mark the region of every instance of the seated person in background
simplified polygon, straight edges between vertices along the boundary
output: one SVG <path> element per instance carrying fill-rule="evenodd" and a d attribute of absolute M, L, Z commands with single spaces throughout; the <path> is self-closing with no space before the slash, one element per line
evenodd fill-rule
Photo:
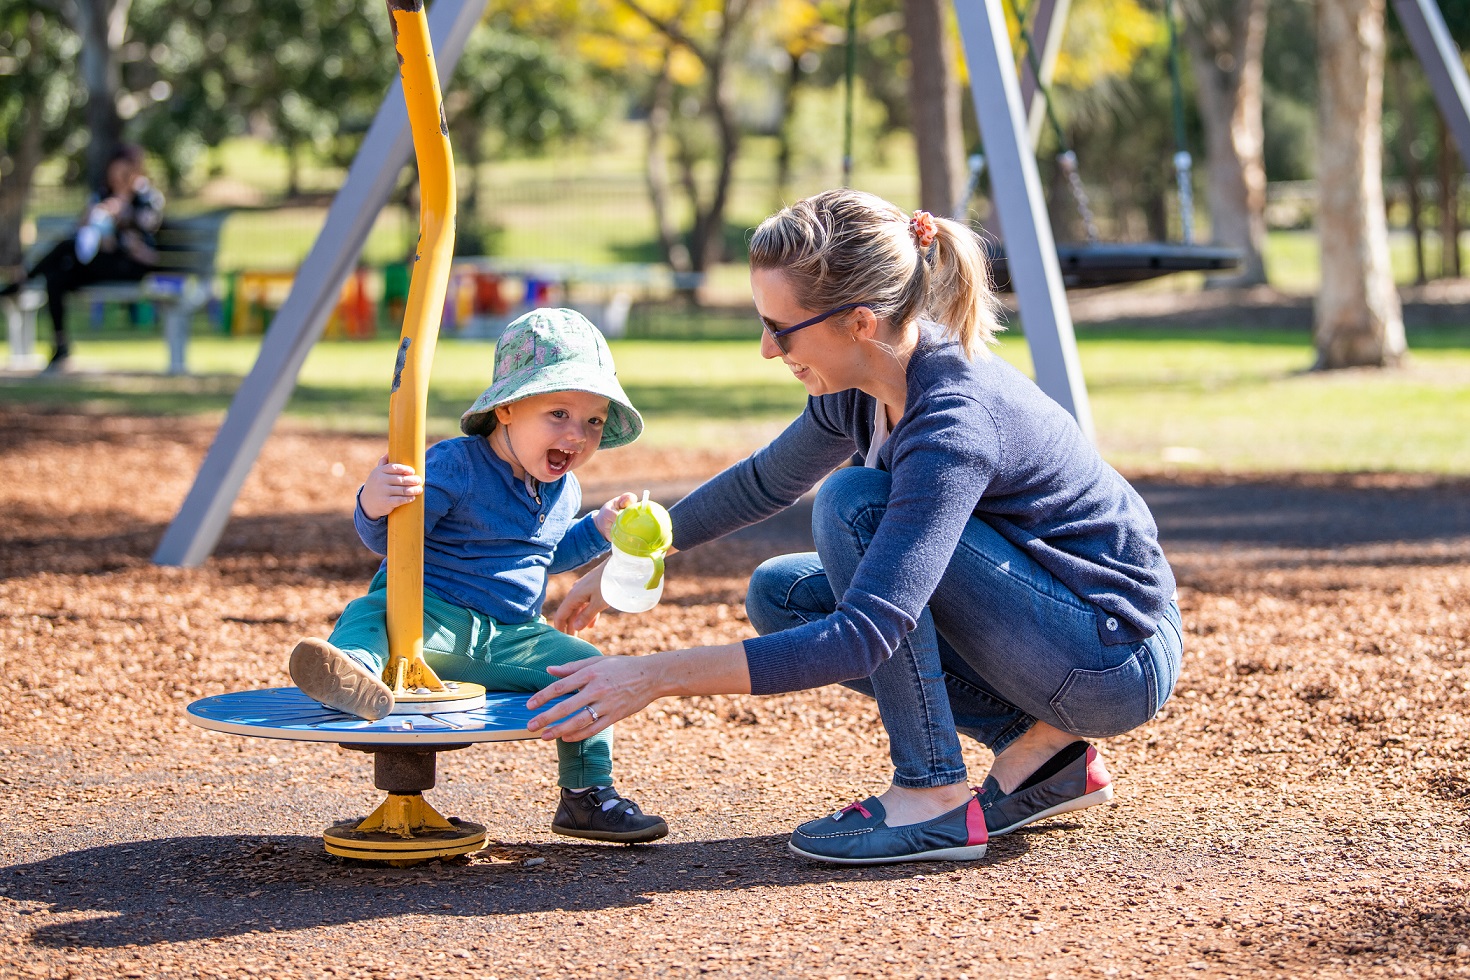
<path fill-rule="evenodd" d="M 162 222 L 164 199 L 144 173 L 144 154 L 138 146 L 123 143 L 113 152 L 106 167 L 104 185 L 90 199 L 75 233 L 52 249 L 17 281 L 0 292 L 0 296 L 14 294 L 26 280 L 38 277 L 46 279 L 49 315 L 53 325 L 54 347 L 48 370 L 65 369 L 70 354 L 65 307 L 67 293 L 97 282 L 140 280 L 157 267 L 156 234 Z"/>
<path fill-rule="evenodd" d="M 625 492 L 578 521 L 582 491 L 573 473 L 600 448 L 613 448 L 636 440 L 644 424 L 616 378 L 609 347 L 595 326 L 574 310 L 536 309 L 510 324 L 497 343 L 492 384 L 460 419 L 464 437 L 442 441 L 428 448 L 424 475 L 383 458 L 360 490 L 354 519 L 361 539 L 375 554 L 387 554 L 388 513 L 422 495 L 425 505 L 423 660 L 444 680 L 477 683 L 490 690 L 534 692 L 555 679 L 546 668 L 601 655 L 593 645 L 554 629 L 541 616 L 549 574 L 576 568 L 605 552 L 617 512 L 638 498 Z M 372 720 L 391 713 L 396 699 L 380 678 L 390 656 L 386 625 L 387 574 L 385 561 L 364 596 L 348 604 L 327 640 L 309 637 L 298 642 L 288 662 L 292 681 L 308 696 L 328 706 Z M 666 836 L 666 821 L 648 814 L 613 788 L 610 729 L 589 740 L 558 742 L 560 806 L 551 823 L 555 834 L 636 844 Z"/>

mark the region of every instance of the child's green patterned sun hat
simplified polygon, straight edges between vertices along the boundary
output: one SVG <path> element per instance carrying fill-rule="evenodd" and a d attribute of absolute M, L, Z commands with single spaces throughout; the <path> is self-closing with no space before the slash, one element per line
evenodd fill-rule
<path fill-rule="evenodd" d="M 610 350 L 601 333 L 588 319 L 574 310 L 541 308 L 519 317 L 507 327 L 497 342 L 492 383 L 461 418 L 460 428 L 468 435 L 488 435 L 497 423 L 494 408 L 532 396 L 565 391 L 582 391 L 608 398 L 610 404 L 599 449 L 611 449 L 634 441 L 642 433 L 643 421 L 617 379 Z"/>

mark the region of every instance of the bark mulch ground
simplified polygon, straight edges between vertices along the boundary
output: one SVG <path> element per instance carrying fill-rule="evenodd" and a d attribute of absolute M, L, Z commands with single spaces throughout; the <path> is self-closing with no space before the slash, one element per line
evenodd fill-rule
<path fill-rule="evenodd" d="M 997 840 L 983 862 L 849 869 L 803 863 L 784 851 L 790 828 L 886 784 L 886 740 L 871 703 L 838 688 L 770 698 L 702 698 L 663 702 L 618 727 L 619 785 L 672 825 L 666 841 L 646 847 L 576 846 L 550 834 L 555 753 L 542 742 L 483 745 L 440 757 L 439 809 L 489 825 L 495 845 L 474 857 L 398 869 L 341 861 L 322 852 L 321 829 L 376 805 L 368 757 L 327 745 L 236 738 L 190 727 L 183 708 L 200 695 L 286 684 L 285 654 L 299 635 L 323 632 L 375 568 L 348 521 L 353 490 L 382 448 L 381 439 L 281 430 L 267 444 L 214 558 L 200 569 L 155 568 L 148 557 L 197 470 L 213 428 L 193 421 L 13 412 L 0 415 L 0 686 L 0 977 L 585 977 L 589 976 L 942 977 L 1470 975 L 1470 485 L 1463 481 L 1377 476 L 1248 478 L 1133 474 L 1156 513 L 1180 579 L 1189 650 L 1178 691 L 1155 722 L 1101 745 L 1116 780 L 1117 801 Z M 763 556 L 810 546 L 801 512 L 671 560 L 665 602 L 643 617 L 607 617 L 590 638 L 613 655 L 736 639 L 748 633 L 742 606 L 745 577 Z M 600 456 L 587 471 L 588 500 L 646 485 L 665 500 L 732 459 L 732 452 L 657 452 L 634 447 Z M 969 760 L 977 783 L 989 759 L 976 747 Z"/>

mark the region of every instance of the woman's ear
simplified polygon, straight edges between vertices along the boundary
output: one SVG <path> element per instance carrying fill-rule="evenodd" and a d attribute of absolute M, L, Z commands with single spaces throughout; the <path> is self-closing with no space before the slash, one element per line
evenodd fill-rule
<path fill-rule="evenodd" d="M 879 336 L 879 322 L 875 313 L 869 308 L 865 306 L 859 306 L 852 311 L 853 317 L 851 324 L 852 335 L 854 340 L 873 340 Z"/>

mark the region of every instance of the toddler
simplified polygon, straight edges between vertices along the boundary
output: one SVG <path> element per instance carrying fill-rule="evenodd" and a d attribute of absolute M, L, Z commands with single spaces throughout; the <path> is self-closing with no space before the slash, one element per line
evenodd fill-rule
<path fill-rule="evenodd" d="M 386 554 L 388 513 L 422 494 L 424 499 L 424 660 L 442 679 L 478 683 L 489 690 L 534 692 L 554 681 L 545 668 L 601 654 L 591 644 L 552 628 L 541 616 L 548 574 L 577 568 L 604 552 L 617 511 L 637 498 L 625 493 L 578 521 L 582 493 L 573 472 L 597 452 L 636 440 L 644 424 L 616 378 L 609 348 L 599 331 L 579 313 L 563 309 L 537 309 L 510 323 L 496 346 L 493 383 L 461 418 L 462 436 L 429 447 L 424 478 L 384 456 L 359 491 L 354 518 L 360 538 L 376 554 Z M 328 639 L 304 638 L 290 654 L 290 675 L 302 692 L 325 705 L 369 719 L 382 718 L 393 709 L 393 694 L 380 678 L 389 658 L 385 562 L 374 577 L 368 594 L 348 604 Z M 554 833 L 581 838 L 632 843 L 654 840 L 668 833 L 664 819 L 646 813 L 612 787 L 611 729 L 580 742 L 557 741 L 561 800 L 551 826 Z"/>

